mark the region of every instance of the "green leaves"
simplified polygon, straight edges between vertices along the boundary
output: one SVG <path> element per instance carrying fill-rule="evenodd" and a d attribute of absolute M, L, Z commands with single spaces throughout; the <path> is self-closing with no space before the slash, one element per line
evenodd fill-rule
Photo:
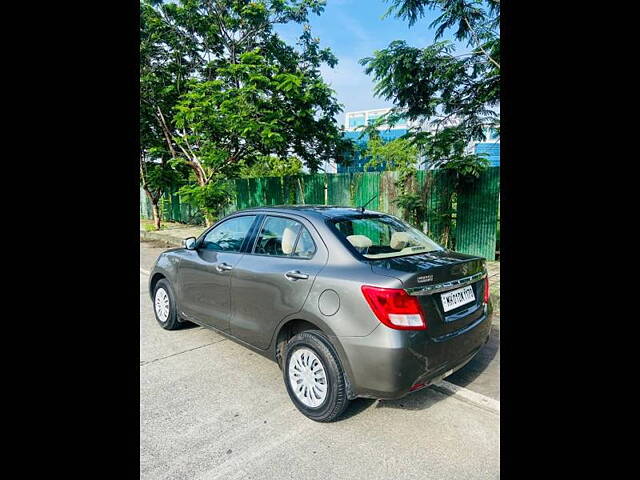
<path fill-rule="evenodd" d="M 322 13 L 325 4 L 323 0 L 184 0 L 164 3 L 154 0 L 141 0 L 141 130 L 144 134 L 143 149 L 154 148 L 155 154 L 161 155 L 169 166 L 190 169 L 191 180 L 198 183 L 183 188 L 182 192 L 211 217 L 226 202 L 225 191 L 220 185 L 256 164 L 273 167 L 275 171 L 288 170 L 269 158 L 296 159 L 289 169 L 298 171 L 303 162 L 314 172 L 325 159 L 336 158 L 340 161 L 353 144 L 343 139 L 334 118 L 341 109 L 332 90 L 324 82 L 320 74 L 322 63 L 336 66 L 337 60 L 329 49 L 322 49 L 306 23 L 310 15 Z M 290 22 L 304 24 L 299 40 L 295 46 L 288 45 L 273 32 L 273 25 Z"/>
<path fill-rule="evenodd" d="M 200 208 L 211 215 L 217 212 L 233 201 L 233 186 L 223 177 L 217 177 L 205 185 L 195 185 L 193 184 L 182 186 L 178 192 L 182 199 L 196 208 Z"/>
<path fill-rule="evenodd" d="M 287 157 L 269 156 L 259 156 L 251 166 L 245 164 L 241 168 L 240 173 L 241 177 L 246 178 L 273 177 L 272 176 L 278 177 L 298 175 L 302 173 L 302 161 L 298 158 L 294 156 Z"/>
<path fill-rule="evenodd" d="M 278 82 L 277 89 L 285 92 L 289 92 L 293 90 L 298 91 L 302 84 L 303 78 L 301 75 L 292 74 L 288 73 L 281 73 L 276 76 L 275 79 Z"/>
<path fill-rule="evenodd" d="M 431 166 L 453 169 L 464 176 L 476 176 L 488 164 L 483 157 L 469 153 L 470 142 L 485 140 L 485 132 L 499 126 L 499 114 L 495 108 L 500 102 L 500 75 L 499 2 L 495 0 L 392 0 L 391 12 L 413 24 L 423 17 L 427 9 L 437 9 L 441 13 L 429 27 L 435 29 L 435 39 L 441 38 L 447 30 L 453 30 L 456 40 L 467 41 L 472 50 L 459 55 L 450 41 L 437 41 L 424 48 L 411 47 L 402 41 L 391 42 L 387 48 L 361 60 L 366 72 L 374 77 L 376 95 L 394 102 L 394 109 L 378 122 L 392 125 L 404 116 L 416 125 L 406 136 L 419 151 L 422 158 Z"/>
<path fill-rule="evenodd" d="M 399 170 L 401 173 L 406 172 L 413 172 L 417 171 L 419 153 L 417 148 L 409 139 L 400 138 L 384 143 L 378 135 L 372 135 L 368 143 L 364 156 L 371 158 L 366 164 L 366 168 L 373 168 L 383 166 L 390 170 Z"/>
<path fill-rule="evenodd" d="M 439 15 L 428 27 L 435 29 L 436 42 L 424 48 L 411 47 L 403 41 L 393 41 L 387 47 L 360 61 L 367 74 L 371 74 L 376 82 L 374 91 L 376 95 L 394 102 L 394 109 L 364 130 L 372 137 L 366 154 L 372 156 L 371 165 L 387 163 L 400 171 L 398 205 L 407 210 L 408 216 L 418 223 L 425 219 L 427 198 L 430 182 L 426 182 L 421 192 L 415 189 L 418 161 L 429 169 L 428 174 L 433 173 L 433 168 L 440 168 L 439 174 L 456 181 L 466 181 L 477 177 L 489 164 L 484 156 L 472 153 L 473 141 L 485 140 L 485 132 L 491 128 L 499 130 L 499 115 L 494 108 L 499 105 L 500 60 L 499 15 L 499 0 L 390 0 L 391 6 L 386 15 L 394 14 L 414 25 L 430 10 L 439 10 Z M 393 125 L 402 120 L 408 120 L 414 124 L 402 138 L 384 145 L 376 138 L 377 128 L 382 124 Z M 458 54 L 450 41 L 439 41 L 447 30 L 453 30 L 454 39 L 466 42 L 472 51 Z M 450 227 L 451 218 L 448 213 L 443 221 Z M 446 202 L 451 205 L 451 195 Z"/>

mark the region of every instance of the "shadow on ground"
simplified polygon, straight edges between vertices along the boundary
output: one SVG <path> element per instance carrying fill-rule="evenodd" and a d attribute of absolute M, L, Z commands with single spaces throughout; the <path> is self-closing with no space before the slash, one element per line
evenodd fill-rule
<path fill-rule="evenodd" d="M 427 388 L 409 394 L 401 399 L 393 400 L 382 400 L 378 401 L 377 408 L 390 408 L 408 410 L 422 410 L 427 409 L 436 403 L 444 399 L 441 395 L 436 393 L 428 388 Z"/>
<path fill-rule="evenodd" d="M 187 330 L 195 328 L 203 328 L 196 324 L 189 321 L 184 321 L 180 322 L 180 330 Z"/>
<path fill-rule="evenodd" d="M 428 388 L 411 393 L 400 399 L 394 400 L 380 400 L 364 398 L 358 398 L 352 401 L 340 420 L 346 420 L 370 408 L 388 408 L 404 410 L 422 410 L 427 409 L 438 402 L 444 400 L 448 395 L 443 396 L 439 391 L 438 393 Z"/>
<path fill-rule="evenodd" d="M 345 413 L 343 419 L 349 418 L 371 407 L 375 404 L 375 408 L 390 408 L 408 410 L 421 410 L 430 408 L 434 404 L 446 398 L 450 395 L 443 396 L 430 389 L 426 388 L 407 395 L 401 399 L 391 400 L 356 399 L 351 404 Z M 500 341 L 500 328 L 493 326 L 490 336 L 489 341 L 471 361 L 456 373 L 446 378 L 448 382 L 464 387 L 468 386 L 487 370 L 499 351 Z M 494 375 L 490 372 L 489 376 Z"/>
<path fill-rule="evenodd" d="M 475 381 L 481 375 L 485 372 L 498 353 L 500 345 L 500 328 L 494 325 L 491 332 L 488 342 L 473 359 L 463 368 L 446 378 L 446 381 L 453 383 L 459 386 L 465 387 Z"/>

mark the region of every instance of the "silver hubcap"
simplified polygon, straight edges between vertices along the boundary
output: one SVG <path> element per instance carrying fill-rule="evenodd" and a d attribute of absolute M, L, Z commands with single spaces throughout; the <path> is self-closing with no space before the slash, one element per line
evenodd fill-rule
<path fill-rule="evenodd" d="M 160 288 L 156 291 L 155 298 L 155 310 L 159 320 L 164 323 L 168 320 L 169 314 L 170 304 L 169 297 L 165 289 Z"/>
<path fill-rule="evenodd" d="M 324 401 L 327 394 L 327 380 L 324 366 L 320 360 L 312 350 L 306 348 L 302 348 L 295 351 L 291 356 L 289 361 L 288 370 L 290 385 L 297 398 L 305 405 L 309 407 L 319 407 Z"/>

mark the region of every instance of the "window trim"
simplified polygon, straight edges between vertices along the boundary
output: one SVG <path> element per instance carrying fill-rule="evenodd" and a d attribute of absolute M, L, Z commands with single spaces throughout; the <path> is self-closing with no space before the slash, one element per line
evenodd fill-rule
<path fill-rule="evenodd" d="M 318 251 L 317 245 L 308 229 L 303 222 L 295 218 L 293 218 L 287 215 L 278 214 L 269 212 L 262 214 L 263 217 L 254 235 L 253 243 L 249 249 L 248 247 L 246 254 L 249 255 L 253 255 L 262 257 L 294 259 L 299 260 L 312 260 L 316 255 Z M 278 217 L 293 221 L 299 224 L 301 228 L 298 232 L 291 254 L 287 255 L 277 255 L 256 253 L 255 249 L 263 227 L 269 217 Z M 314 253 L 309 257 L 301 257 L 293 256 L 303 229 L 308 232 L 314 247 Z"/>

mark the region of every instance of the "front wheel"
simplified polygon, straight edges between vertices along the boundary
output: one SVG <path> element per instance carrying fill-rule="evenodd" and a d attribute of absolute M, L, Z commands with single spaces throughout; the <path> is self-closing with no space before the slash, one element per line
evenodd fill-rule
<path fill-rule="evenodd" d="M 333 347 L 327 337 L 320 331 L 311 330 L 300 333 L 291 338 L 286 345 L 283 358 L 283 377 L 289 395 L 294 404 L 304 415 L 313 420 L 321 422 L 330 422 L 336 420 L 345 410 L 349 402 L 346 391 L 346 384 L 342 367 Z"/>
<path fill-rule="evenodd" d="M 160 279 L 157 283 L 154 289 L 153 300 L 155 317 L 161 327 L 167 330 L 174 330 L 181 327 L 176 310 L 175 297 L 172 289 L 169 283 L 166 279 Z"/>

